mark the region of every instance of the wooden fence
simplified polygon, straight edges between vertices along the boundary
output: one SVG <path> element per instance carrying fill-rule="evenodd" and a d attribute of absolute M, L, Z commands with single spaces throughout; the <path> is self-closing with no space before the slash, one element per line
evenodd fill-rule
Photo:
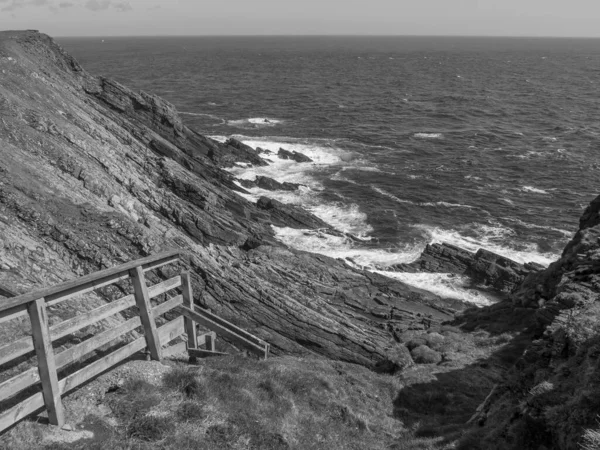
<path fill-rule="evenodd" d="M 50 424 L 62 426 L 65 420 L 61 396 L 133 355 L 145 349 L 152 359 L 161 360 L 164 351 L 171 353 L 186 349 L 191 359 L 224 354 L 215 351 L 215 339 L 217 334 L 263 358 L 267 357 L 270 345 L 212 313 L 194 306 L 189 273 L 184 273 L 150 287 L 146 286 L 145 273 L 178 260 L 180 255 L 179 251 L 170 251 L 128 263 L 35 292 L 0 300 L 0 324 L 28 314 L 31 322 L 32 335 L 0 345 L 0 367 L 34 352 L 37 357 L 37 366 L 0 383 L 0 403 L 33 386 L 41 384 L 41 391 L 0 413 L 0 433 L 27 416 L 47 409 Z M 74 297 L 130 278 L 134 288 L 134 293 L 49 327 L 48 307 Z M 55 355 L 52 343 L 88 326 L 126 310 L 137 305 L 137 315 Z M 143 325 L 144 335 L 101 358 L 60 379 L 58 371 Z M 177 288 L 182 292 L 154 307 L 150 300 Z M 171 310 L 177 317 L 157 328 L 156 319 Z M 185 333 L 187 341 L 171 347 L 163 347 Z M 197 324 L 213 332 L 197 335 Z"/>

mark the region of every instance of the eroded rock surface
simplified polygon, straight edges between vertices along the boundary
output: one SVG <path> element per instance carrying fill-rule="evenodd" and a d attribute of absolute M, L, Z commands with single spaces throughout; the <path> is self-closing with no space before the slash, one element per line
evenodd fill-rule
<path fill-rule="evenodd" d="M 420 258 L 410 264 L 401 264 L 394 266 L 394 270 L 410 272 L 452 273 L 469 276 L 474 283 L 491 287 L 502 292 L 511 292 L 529 273 L 540 271 L 543 267 L 534 263 L 521 264 L 507 258 L 484 249 L 480 249 L 474 253 L 447 243 L 435 243 L 427 245 Z"/>
<path fill-rule="evenodd" d="M 558 260 L 543 271 L 530 274 L 511 295 L 514 309 L 535 311 L 536 329 L 535 338 L 504 382 L 498 385 L 479 408 L 472 421 L 483 427 L 478 433 L 486 437 L 485 448 L 502 449 L 537 449 L 543 446 L 550 449 L 579 449 L 584 429 L 597 429 L 600 404 L 600 196 L 593 200 L 582 216 L 579 229 Z"/>
<path fill-rule="evenodd" d="M 0 32 L 0 262 L 0 285 L 19 294 L 167 249 L 180 248 L 189 255 L 178 269 L 192 271 L 195 301 L 267 340 L 275 354 L 312 354 L 370 366 L 397 360 L 395 333 L 408 329 L 421 329 L 451 318 L 454 310 L 441 299 L 379 275 L 353 269 L 341 261 L 289 249 L 275 241 L 272 226 L 330 229 L 329 225 L 303 209 L 263 197 L 255 205 L 237 194 L 241 189 L 230 174 L 222 169 L 235 163 L 266 165 L 258 152 L 233 139 L 221 144 L 186 127 L 173 105 L 147 92 L 137 93 L 112 80 L 91 76 L 47 36 L 34 32 Z M 129 289 L 124 284 L 89 296 L 88 302 L 66 303 L 56 320 L 70 315 L 74 308 L 88 308 L 118 298 Z M 1 324 L 0 335 L 16 337 L 27 333 L 26 326 Z M 170 275 L 166 270 L 150 277 L 152 284 Z M 295 160 L 307 161 L 299 154 L 291 154 Z"/>

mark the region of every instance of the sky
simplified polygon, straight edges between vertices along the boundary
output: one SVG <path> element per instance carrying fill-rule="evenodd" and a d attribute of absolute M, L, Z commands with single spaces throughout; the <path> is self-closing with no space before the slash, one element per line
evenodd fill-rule
<path fill-rule="evenodd" d="M 76 36 L 210 35 L 441 35 L 600 37 L 600 0 L 0 0 L 0 30 L 15 29 L 36 29 L 55 37 Z"/>

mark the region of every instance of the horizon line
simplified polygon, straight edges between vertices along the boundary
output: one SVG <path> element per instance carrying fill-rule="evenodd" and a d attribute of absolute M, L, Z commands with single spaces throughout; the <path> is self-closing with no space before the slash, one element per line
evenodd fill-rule
<path fill-rule="evenodd" d="M 344 37 L 415 37 L 424 38 L 428 37 L 445 38 L 495 38 L 518 39 L 600 39 L 600 35 L 596 36 L 565 36 L 539 35 L 473 35 L 451 34 L 180 34 L 158 34 L 156 35 L 143 34 L 139 35 L 78 35 L 56 36 L 48 35 L 57 38 L 97 38 L 101 39 L 112 38 L 175 38 L 198 37 L 225 37 L 229 38 L 242 37 Z M 48 34 L 43 32 L 39 33 Z"/>

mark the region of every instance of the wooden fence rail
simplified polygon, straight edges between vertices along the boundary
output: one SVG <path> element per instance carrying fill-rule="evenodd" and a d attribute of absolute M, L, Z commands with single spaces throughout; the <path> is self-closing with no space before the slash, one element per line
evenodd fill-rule
<path fill-rule="evenodd" d="M 0 433 L 27 416 L 46 409 L 51 424 L 62 426 L 65 420 L 61 397 L 89 380 L 144 349 L 152 359 L 161 360 L 167 344 L 186 333 L 186 342 L 168 348 L 172 354 L 174 350 L 187 350 L 191 362 L 199 357 L 224 355 L 215 351 L 216 333 L 266 359 L 269 352 L 269 344 L 215 315 L 194 306 L 190 275 L 184 273 L 150 287 L 147 286 L 144 273 L 177 261 L 180 257 L 180 251 L 170 251 L 95 273 L 42 290 L 5 299 L 0 301 L 0 324 L 28 314 L 31 322 L 32 334 L 0 346 L 0 366 L 30 354 L 37 355 L 37 365 L 0 383 L 0 404 L 26 389 L 41 383 L 41 391 L 0 413 Z M 49 327 L 48 307 L 79 295 L 127 279 L 132 279 L 134 293 Z M 55 355 L 52 343 L 90 325 L 120 313 L 137 305 L 137 315 Z M 143 328 L 143 336 L 103 357 L 60 379 L 59 371 L 139 327 Z M 177 288 L 182 292 L 153 307 L 151 300 Z M 156 319 L 170 311 L 180 315 L 157 328 Z M 197 324 L 212 331 L 197 335 Z M 3 293 L 13 294 L 4 288 Z"/>

